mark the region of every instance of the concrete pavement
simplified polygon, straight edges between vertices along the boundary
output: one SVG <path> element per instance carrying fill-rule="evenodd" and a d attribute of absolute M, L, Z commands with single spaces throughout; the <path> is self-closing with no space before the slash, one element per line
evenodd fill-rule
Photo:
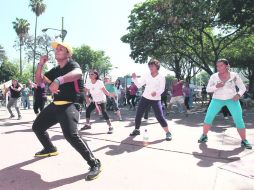
<path fill-rule="evenodd" d="M 142 135 L 133 138 L 128 135 L 133 130 L 135 113 L 136 112 L 122 109 L 124 121 L 116 121 L 116 115 L 111 113 L 115 130 L 113 135 L 107 135 L 107 125 L 94 114 L 92 129 L 87 131 L 79 132 L 88 143 L 96 156 L 102 161 L 103 171 L 98 179 L 89 182 L 84 180 L 88 167 L 82 158 L 68 143 L 64 138 L 59 125 L 53 126 L 49 131 L 53 143 L 57 146 L 60 153 L 58 156 L 41 159 L 34 159 L 33 154 L 42 148 L 31 129 L 32 123 L 35 117 L 32 110 L 21 110 L 23 120 L 7 119 L 9 115 L 4 108 L 0 108 L 0 132 L 1 156 L 0 169 L 0 190 L 47 190 L 51 189 L 72 190 L 88 189 L 132 190 L 141 189 L 152 190 L 156 189 L 164 190 L 168 189 L 219 190 L 254 190 L 254 150 L 245 150 L 240 147 L 240 139 L 235 128 L 233 127 L 232 120 L 225 121 L 221 115 L 215 118 L 215 126 L 209 134 L 209 142 L 201 145 L 196 143 L 202 132 L 202 123 L 204 116 L 203 109 L 199 108 L 193 110 L 189 117 L 179 114 L 170 115 L 169 125 L 173 135 L 173 139 L 170 143 L 164 140 L 165 134 L 152 115 L 147 122 L 143 122 L 142 133 L 147 128 L 149 135 L 149 145 L 144 148 Z M 249 109 L 244 116 L 247 129 L 248 140 L 254 145 L 254 109 Z M 84 112 L 81 118 L 81 123 L 84 122 Z"/>

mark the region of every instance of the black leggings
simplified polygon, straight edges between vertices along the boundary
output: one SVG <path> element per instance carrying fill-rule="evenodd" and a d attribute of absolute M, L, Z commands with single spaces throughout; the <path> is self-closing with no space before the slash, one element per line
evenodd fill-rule
<path fill-rule="evenodd" d="M 127 101 L 128 105 L 131 105 L 132 102 L 132 106 L 135 107 L 135 101 L 136 95 L 129 95 Z M 131 104 L 130 102 L 131 99 Z"/>
<path fill-rule="evenodd" d="M 184 103 L 188 111 L 190 109 L 189 104 L 189 97 L 185 97 Z"/>
<path fill-rule="evenodd" d="M 51 103 L 44 109 L 42 111 L 38 116 L 34 122 L 32 128 L 40 142 L 46 150 L 53 150 L 54 148 L 52 143 L 46 130 L 59 122 L 62 129 L 63 134 L 66 139 L 82 156 L 87 162 L 89 166 L 94 166 L 97 162 L 93 154 L 87 144 L 80 136 L 78 132 L 77 125 L 79 116 L 79 112 L 74 104 L 70 104 L 58 106 Z"/>
<path fill-rule="evenodd" d="M 40 99 L 35 99 L 33 107 L 35 115 L 36 114 L 38 114 L 40 109 L 40 112 L 44 109 L 45 104 L 46 100 L 46 98 L 42 98 Z"/>
<path fill-rule="evenodd" d="M 105 120 L 109 120 L 108 113 L 107 115 L 105 103 L 101 103 L 97 105 L 100 107 L 100 108 L 103 116 Z M 86 118 L 89 119 L 90 119 L 91 112 L 96 108 L 96 106 L 94 102 L 92 102 L 88 107 L 86 110 Z"/>

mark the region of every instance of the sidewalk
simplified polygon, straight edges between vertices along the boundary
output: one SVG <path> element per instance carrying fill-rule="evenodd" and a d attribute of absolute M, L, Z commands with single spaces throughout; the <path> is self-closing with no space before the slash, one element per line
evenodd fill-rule
<path fill-rule="evenodd" d="M 122 110 L 125 121 L 115 121 L 116 116 L 111 113 L 115 130 L 113 135 L 106 134 L 108 129 L 105 122 L 93 115 L 93 124 L 91 130 L 81 132 L 82 137 L 86 140 L 96 156 L 102 161 L 103 171 L 98 179 L 89 182 L 84 180 L 88 167 L 81 157 L 68 143 L 63 137 L 59 125 L 53 126 L 49 131 L 53 143 L 57 146 L 60 153 L 58 156 L 36 160 L 33 155 L 42 148 L 31 129 L 32 124 L 35 117 L 32 110 L 21 110 L 23 120 L 7 119 L 9 115 L 4 108 L 0 108 L 0 139 L 1 149 L 0 176 L 0 190 L 47 190 L 51 189 L 72 190 L 86 189 L 133 190 L 143 189 L 150 190 L 166 190 L 170 189 L 177 190 L 187 189 L 192 190 L 254 190 L 254 150 L 245 150 L 240 147 L 240 140 L 231 120 L 226 121 L 220 116 L 216 117 L 215 127 L 209 134 L 209 141 L 205 144 L 198 144 L 197 141 L 202 132 L 202 123 L 204 116 L 203 109 L 193 110 L 189 117 L 179 114 L 173 114 L 168 122 L 174 138 L 170 143 L 164 140 L 165 134 L 153 117 L 142 123 L 141 133 L 147 128 L 149 135 L 149 146 L 143 147 L 142 135 L 133 138 L 128 134 L 133 130 L 135 111 Z M 254 109 L 247 111 L 245 118 L 248 139 L 254 146 Z M 84 113 L 82 113 L 81 122 L 84 122 Z"/>

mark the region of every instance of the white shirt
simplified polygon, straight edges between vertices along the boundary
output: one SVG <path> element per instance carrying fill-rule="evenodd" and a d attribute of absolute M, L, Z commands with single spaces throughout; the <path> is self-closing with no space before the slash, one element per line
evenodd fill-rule
<path fill-rule="evenodd" d="M 115 86 L 117 93 L 118 96 L 120 96 L 123 89 L 123 88 L 120 84 L 119 88 L 118 90 L 116 86 Z"/>
<path fill-rule="evenodd" d="M 164 92 L 165 88 L 165 77 L 159 74 L 153 78 L 151 74 L 148 74 L 141 78 L 141 80 L 136 79 L 132 79 L 135 84 L 138 88 L 140 88 L 145 85 L 145 89 L 142 96 L 147 99 L 152 100 L 161 100 L 161 94 Z M 153 97 L 151 94 L 151 93 L 156 92 L 156 96 Z"/>
<path fill-rule="evenodd" d="M 85 89 L 86 87 L 90 92 L 92 96 L 94 102 L 106 102 L 106 96 L 102 90 L 104 88 L 105 88 L 104 84 L 101 80 L 97 80 L 96 83 L 93 84 L 91 81 L 87 81 L 85 85 Z"/>
<path fill-rule="evenodd" d="M 238 74 L 234 72 L 230 72 L 230 79 L 227 81 L 226 81 L 224 86 L 220 88 L 217 88 L 216 85 L 220 82 L 222 82 L 219 77 L 218 73 L 213 74 L 210 78 L 206 89 L 208 93 L 213 93 L 213 98 L 215 99 L 226 100 L 231 99 L 237 94 L 239 94 L 241 96 L 245 93 L 246 89 L 246 88 L 243 82 Z M 236 89 L 236 85 L 239 89 L 239 90 L 237 93 Z"/>

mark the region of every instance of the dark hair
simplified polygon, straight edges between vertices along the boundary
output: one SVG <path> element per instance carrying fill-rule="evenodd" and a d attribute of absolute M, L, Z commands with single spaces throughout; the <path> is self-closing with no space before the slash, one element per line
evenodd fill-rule
<path fill-rule="evenodd" d="M 91 72 L 95 74 L 96 76 L 96 80 L 100 80 L 99 74 L 97 70 L 90 70 L 89 73 Z"/>
<path fill-rule="evenodd" d="M 221 62 L 222 62 L 226 65 L 229 65 L 229 63 L 227 59 L 218 59 L 216 63 Z"/>
<path fill-rule="evenodd" d="M 157 68 L 158 71 L 160 68 L 160 62 L 159 61 L 155 59 L 151 59 L 148 63 L 148 65 L 155 65 Z"/>
<path fill-rule="evenodd" d="M 121 83 L 120 79 L 118 79 L 115 81 L 115 85 L 117 88 L 118 90 L 120 87 Z"/>

